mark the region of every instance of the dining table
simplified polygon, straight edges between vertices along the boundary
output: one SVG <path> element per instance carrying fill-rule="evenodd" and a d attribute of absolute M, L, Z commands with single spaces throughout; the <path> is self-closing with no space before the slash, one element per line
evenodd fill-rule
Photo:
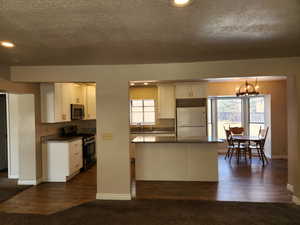
<path fill-rule="evenodd" d="M 250 142 L 255 143 L 255 144 L 258 148 L 263 140 L 264 139 L 258 136 L 241 135 L 232 135 L 231 137 L 233 142 L 237 143 L 238 145 L 238 149 L 241 145 L 241 143 L 246 143 L 248 147 L 252 143 Z M 250 149 L 249 153 L 249 157 L 251 161 L 252 155 L 252 153 Z M 261 157 L 263 165 L 265 164 L 265 160 L 264 157 Z"/>

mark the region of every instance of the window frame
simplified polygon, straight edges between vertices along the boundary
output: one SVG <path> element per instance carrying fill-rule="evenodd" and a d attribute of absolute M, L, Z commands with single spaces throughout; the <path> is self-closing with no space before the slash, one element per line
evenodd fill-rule
<path fill-rule="evenodd" d="M 257 96 L 240 97 L 232 96 L 212 96 L 208 97 L 208 101 L 211 101 L 211 120 L 212 130 L 210 135 L 214 138 L 218 138 L 218 108 L 217 103 L 218 99 L 241 99 L 241 123 L 244 128 L 245 126 L 245 134 L 248 135 L 250 134 L 250 124 L 255 124 L 252 122 L 250 122 L 250 98 L 255 98 L 260 97 L 264 99 L 265 102 L 265 96 L 263 95 L 259 95 Z M 266 126 L 266 112 L 264 112 L 264 121 L 263 125 Z M 207 121 L 207 126 L 209 125 L 209 121 Z M 256 123 L 259 124 L 263 124 L 261 123 Z"/>
<path fill-rule="evenodd" d="M 130 99 L 129 103 L 130 105 L 130 125 L 135 126 L 151 126 L 156 125 L 156 103 L 155 99 Z M 133 122 L 133 112 L 132 108 L 134 108 L 134 107 L 138 108 L 138 107 L 142 108 L 142 111 L 141 111 L 143 119 L 143 122 L 139 123 L 135 122 Z M 154 114 L 154 122 L 145 122 L 145 113 L 150 113 L 148 112 L 153 112 Z M 142 106 L 133 106 L 133 101 L 140 101 L 142 102 Z M 145 106 L 145 101 L 149 101 L 149 100 L 154 102 L 153 106 L 149 106 Z M 153 107 L 154 110 L 152 111 L 145 111 L 145 108 L 151 108 Z"/>
<path fill-rule="evenodd" d="M 248 110 L 247 115 L 248 113 L 247 129 L 247 135 L 250 135 L 250 128 L 251 124 L 256 124 L 265 126 L 262 128 L 266 127 L 266 118 L 265 101 L 265 96 L 261 95 L 257 95 L 259 96 L 252 96 L 247 98 Z M 251 122 L 250 115 L 251 112 L 250 107 L 250 99 L 253 98 L 263 98 L 264 100 L 264 114 L 263 123 L 261 122 Z"/>

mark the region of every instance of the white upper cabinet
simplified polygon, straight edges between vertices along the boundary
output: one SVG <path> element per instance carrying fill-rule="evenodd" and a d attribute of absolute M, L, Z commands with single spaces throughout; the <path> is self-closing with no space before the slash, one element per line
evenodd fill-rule
<path fill-rule="evenodd" d="M 64 122 L 71 121 L 70 108 L 71 101 L 70 97 L 70 93 L 72 88 L 71 84 L 65 83 L 56 83 L 48 84 L 50 83 L 40 84 L 41 98 L 41 119 L 43 123 L 49 123 Z"/>
<path fill-rule="evenodd" d="M 72 89 L 70 94 L 71 96 L 71 100 L 72 98 L 71 103 L 74 104 L 84 104 L 84 90 L 82 85 L 76 84 L 70 84 L 72 85 Z"/>
<path fill-rule="evenodd" d="M 40 85 L 41 95 L 41 103 L 42 123 L 51 123 L 66 122 L 71 121 L 71 104 L 81 104 L 85 106 L 85 119 L 96 119 L 96 87 L 91 85 L 82 85 L 71 83 L 44 83 Z"/>
<path fill-rule="evenodd" d="M 174 85 L 164 85 L 164 84 L 158 86 L 158 117 L 161 119 L 174 119 L 175 117 L 175 89 Z"/>
<path fill-rule="evenodd" d="M 180 83 L 176 84 L 176 99 L 193 98 L 207 98 L 207 84 L 206 82 L 203 82 L 199 83 Z"/>
<path fill-rule="evenodd" d="M 85 108 L 85 119 L 96 119 L 96 86 L 86 86 L 85 88 L 84 86 L 84 90 Z"/>

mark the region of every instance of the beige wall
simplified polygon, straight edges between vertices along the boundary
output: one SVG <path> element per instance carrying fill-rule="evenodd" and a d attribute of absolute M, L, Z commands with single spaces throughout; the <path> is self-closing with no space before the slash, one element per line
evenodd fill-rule
<path fill-rule="evenodd" d="M 58 135 L 60 131 L 59 129 L 66 126 L 73 125 L 77 126 L 80 132 L 81 129 L 96 129 L 96 120 L 83 120 L 81 121 L 77 121 L 58 123 L 43 123 L 42 125 L 43 129 L 41 131 L 40 136 Z M 83 132 L 85 132 L 84 130 Z"/>
<path fill-rule="evenodd" d="M 123 80 L 106 79 L 106 82 L 97 82 L 96 86 L 97 112 L 97 149 L 98 157 L 97 168 L 98 191 L 97 198 L 102 199 L 130 199 L 130 178 L 129 133 L 129 108 L 128 99 L 129 95 L 128 88 L 128 82 Z"/>
<path fill-rule="evenodd" d="M 0 79 L 9 80 L 10 78 L 10 69 L 9 67 L 4 65 L 0 65 Z"/>
<path fill-rule="evenodd" d="M 296 169 L 296 165 L 299 164 L 297 153 L 298 152 L 294 150 L 298 148 L 298 146 L 299 146 L 297 141 L 298 135 L 298 109 L 297 94 L 296 77 L 294 76 L 289 76 L 287 80 L 287 99 L 288 125 L 287 131 L 288 149 L 288 184 L 291 185 L 290 187 L 294 186 L 296 182 L 296 175 L 295 173 Z"/>
<path fill-rule="evenodd" d="M 297 127 L 297 135 L 296 133 L 297 139 L 297 146 L 294 148 L 298 150 L 292 154 L 295 158 L 294 164 L 295 164 L 293 169 L 295 169 L 292 174 L 294 177 L 293 181 L 294 181 L 293 185 L 294 189 L 294 193 L 295 199 L 298 203 L 300 205 L 300 161 L 300 150 L 299 152 L 300 146 L 300 126 L 299 121 L 300 123 L 298 111 L 299 113 L 300 111 L 300 87 L 300 75 L 295 77 L 296 89 L 297 102 L 296 107 L 298 117 L 296 118 L 298 119 L 293 122 L 297 122 L 298 126 Z M 292 151 L 295 149 L 289 149 Z M 292 123 L 291 126 L 292 128 Z"/>
<path fill-rule="evenodd" d="M 283 158 L 287 156 L 287 100 L 286 95 L 287 91 L 286 86 L 286 80 L 276 80 L 274 81 L 259 81 L 259 90 L 261 94 L 271 95 L 271 119 L 272 133 L 271 131 L 272 139 L 272 158 Z M 240 87 L 244 82 L 208 82 L 208 96 L 229 96 L 235 95 L 235 91 L 236 87 Z"/>
<path fill-rule="evenodd" d="M 194 79 L 224 77 L 249 76 L 300 75 L 300 58 L 295 57 L 293 58 L 284 58 L 262 59 L 206 62 L 161 64 L 141 65 L 98 66 L 48 66 L 26 67 L 11 67 L 12 72 L 11 76 L 13 81 L 34 82 L 97 82 L 97 130 L 98 132 L 97 141 L 99 149 L 98 156 L 105 165 L 98 164 L 98 193 L 124 193 L 129 194 L 130 180 L 128 168 L 129 162 L 129 146 L 128 142 L 129 138 L 128 113 L 128 81 L 147 80 L 173 80 Z M 112 132 L 112 140 L 107 140 L 105 135 L 101 135 L 106 132 Z M 300 197 L 300 176 L 296 185 L 299 186 L 299 191 L 295 194 Z M 297 88 L 300 90 L 300 80 Z M 295 151 L 299 151 L 298 147 Z"/>

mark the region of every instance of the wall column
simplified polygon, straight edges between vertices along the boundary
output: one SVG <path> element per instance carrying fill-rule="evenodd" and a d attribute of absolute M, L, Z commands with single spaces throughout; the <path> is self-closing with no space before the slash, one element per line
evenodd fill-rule
<path fill-rule="evenodd" d="M 295 179 L 296 179 L 295 175 L 296 169 L 297 159 L 298 133 L 298 119 L 297 100 L 296 77 L 291 75 L 287 77 L 287 140 L 288 146 L 287 144 L 288 150 L 288 180 L 287 189 L 292 192 L 294 191 Z"/>
<path fill-rule="evenodd" d="M 294 189 L 293 202 L 297 204 L 298 205 L 300 205 L 300 162 L 299 164 L 300 158 L 300 120 L 298 119 L 296 120 L 297 124 L 297 131 L 296 129 L 298 139 L 297 140 L 297 144 L 294 149 L 295 164 L 294 165 L 294 180 L 293 178 L 294 185 Z M 297 116 L 299 111 L 300 113 L 300 76 L 295 76 L 296 91 L 297 103 Z"/>
<path fill-rule="evenodd" d="M 97 112 L 97 156 L 98 160 L 97 165 L 97 199 L 110 200 L 131 200 L 130 187 L 130 168 L 129 145 L 129 121 L 128 86 L 128 81 L 109 77 L 103 82 L 97 82 L 96 92 Z"/>

